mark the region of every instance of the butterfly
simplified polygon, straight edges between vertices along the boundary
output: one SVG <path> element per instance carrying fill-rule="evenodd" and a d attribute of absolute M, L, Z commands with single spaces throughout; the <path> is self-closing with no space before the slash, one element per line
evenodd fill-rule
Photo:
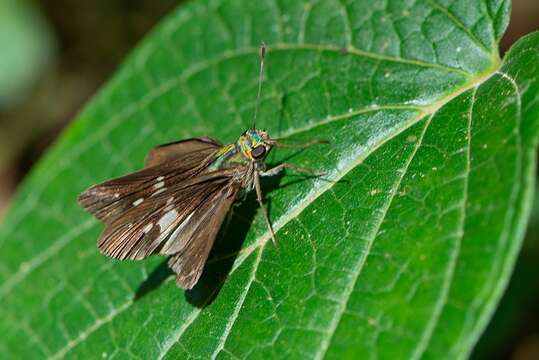
<path fill-rule="evenodd" d="M 263 202 L 260 177 L 275 175 L 286 169 L 317 176 L 323 173 L 286 163 L 282 163 L 271 169 L 266 170 L 265 160 L 273 147 L 305 148 L 325 141 L 316 140 L 298 144 L 292 144 L 271 138 L 266 130 L 254 126 L 241 134 L 236 142 L 224 145 L 210 138 L 193 138 L 159 146 L 151 150 L 146 159 L 144 168 L 137 172 L 92 186 L 79 196 L 79 204 L 106 224 L 106 228 L 98 241 L 98 248 L 104 255 L 121 260 L 142 260 L 153 254 L 169 256 L 168 265 L 175 273 L 177 287 L 191 289 L 198 281 L 220 228 L 235 202 L 240 201 L 246 193 L 255 190 L 257 199 L 274 243 L 276 238 Z M 263 44 L 260 51 L 261 65 L 255 119 L 258 108 L 266 48 Z"/>

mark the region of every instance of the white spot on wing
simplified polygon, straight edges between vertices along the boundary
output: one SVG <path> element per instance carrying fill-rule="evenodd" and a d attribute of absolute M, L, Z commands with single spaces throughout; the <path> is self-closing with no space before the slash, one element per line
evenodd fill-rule
<path fill-rule="evenodd" d="M 156 184 L 154 185 L 154 189 L 160 189 L 164 187 L 165 185 L 164 178 L 165 180 L 164 176 L 159 176 L 156 180 Z"/>
<path fill-rule="evenodd" d="M 153 223 L 149 223 L 143 230 L 144 233 L 147 234 L 152 229 L 154 225 Z"/>
<path fill-rule="evenodd" d="M 155 189 L 159 189 L 163 188 L 165 184 L 164 181 L 159 181 L 161 182 L 156 183 L 154 186 Z"/>
<path fill-rule="evenodd" d="M 165 189 L 167 188 L 162 188 L 154 192 L 151 196 L 155 196 L 167 190 Z"/>
<path fill-rule="evenodd" d="M 135 207 L 141 204 L 144 200 L 145 199 L 141 198 L 133 202 L 133 206 L 135 206 Z"/>
<path fill-rule="evenodd" d="M 170 226 L 178 216 L 178 212 L 174 209 L 172 209 L 164 214 L 160 219 L 158 222 L 158 224 L 160 227 L 161 232 L 169 228 Z"/>

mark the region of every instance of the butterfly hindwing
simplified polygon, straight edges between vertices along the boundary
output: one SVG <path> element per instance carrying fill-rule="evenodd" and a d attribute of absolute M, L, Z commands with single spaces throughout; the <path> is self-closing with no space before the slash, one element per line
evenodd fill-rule
<path fill-rule="evenodd" d="M 222 188 L 196 211 L 193 216 L 176 238 L 171 237 L 170 241 L 172 245 L 167 248 L 162 250 L 169 254 L 179 250 L 169 260 L 168 265 L 177 275 L 176 282 L 178 286 L 182 288 L 191 289 L 197 282 L 201 275 L 208 256 L 224 220 L 229 212 L 239 190 L 236 184 L 230 184 L 226 187 Z"/>

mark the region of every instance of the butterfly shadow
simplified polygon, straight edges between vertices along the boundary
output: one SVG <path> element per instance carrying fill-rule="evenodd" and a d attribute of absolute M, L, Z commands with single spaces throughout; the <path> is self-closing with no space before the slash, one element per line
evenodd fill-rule
<path fill-rule="evenodd" d="M 191 289 L 185 291 L 185 300 L 194 306 L 201 308 L 208 306 L 215 300 L 231 271 L 234 263 L 251 226 L 259 207 L 255 193 L 251 191 L 244 200 L 233 207 L 229 216 L 221 228 L 218 236 L 210 254 L 202 275 L 196 285 Z M 167 266 L 167 260 L 165 260 L 151 272 L 148 277 L 138 288 L 135 293 L 134 300 L 136 301 L 158 288 L 174 274 Z M 284 174 L 279 175 L 263 179 L 263 190 L 266 196 L 265 203 L 269 212 L 271 205 L 271 199 L 268 195 L 279 187 Z"/>

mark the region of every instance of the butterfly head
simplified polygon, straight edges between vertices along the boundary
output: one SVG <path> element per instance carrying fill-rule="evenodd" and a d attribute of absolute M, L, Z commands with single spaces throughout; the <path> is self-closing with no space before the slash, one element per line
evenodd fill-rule
<path fill-rule="evenodd" d="M 240 147 L 242 154 L 252 161 L 260 161 L 264 160 L 267 155 L 270 151 L 272 147 L 272 143 L 266 130 L 262 129 L 249 129 L 244 132 L 240 137 L 238 141 L 238 146 Z"/>

